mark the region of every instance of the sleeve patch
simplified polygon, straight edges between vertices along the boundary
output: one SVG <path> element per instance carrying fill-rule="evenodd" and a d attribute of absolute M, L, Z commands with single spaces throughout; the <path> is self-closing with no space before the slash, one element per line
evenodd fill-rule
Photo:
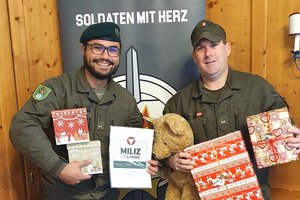
<path fill-rule="evenodd" d="M 50 94 L 52 90 L 49 88 L 45 86 L 41 85 L 40 84 L 34 92 L 32 96 L 35 100 L 40 101 L 46 99 L 49 94 Z"/>

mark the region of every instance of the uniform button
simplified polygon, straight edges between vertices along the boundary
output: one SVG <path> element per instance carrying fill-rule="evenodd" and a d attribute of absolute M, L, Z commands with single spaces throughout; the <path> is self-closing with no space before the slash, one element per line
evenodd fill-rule
<path fill-rule="evenodd" d="M 104 127 L 100 125 L 96 128 L 101 129 Z"/>
<path fill-rule="evenodd" d="M 97 130 L 104 130 L 104 121 L 100 121 L 99 123 L 98 121 Z"/>

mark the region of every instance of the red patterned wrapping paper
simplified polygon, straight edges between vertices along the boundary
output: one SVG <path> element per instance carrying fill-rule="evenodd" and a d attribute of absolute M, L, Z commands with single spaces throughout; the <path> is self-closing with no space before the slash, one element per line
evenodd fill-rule
<path fill-rule="evenodd" d="M 75 108 L 77 109 L 73 109 L 57 110 L 51 111 L 51 115 L 53 119 L 53 122 L 55 135 L 56 145 L 70 144 L 84 142 L 89 142 L 89 135 L 87 119 L 87 113 L 86 108 Z"/>
<path fill-rule="evenodd" d="M 262 168 L 269 167 L 274 165 L 281 164 L 297 160 L 298 156 L 293 153 L 293 149 L 288 147 L 284 141 L 287 138 L 294 137 L 294 135 L 287 133 L 288 129 L 292 126 L 290 120 L 289 114 L 287 108 L 277 109 L 246 117 L 249 132 L 254 152 L 255 158 L 256 159 L 258 168 Z"/>
<path fill-rule="evenodd" d="M 262 193 L 255 173 L 247 151 L 240 130 L 221 137 L 186 148 L 185 152 L 191 153 L 191 157 L 196 163 L 193 170 L 191 172 L 200 196 L 201 200 L 229 200 L 244 199 L 259 200 L 263 199 Z"/>

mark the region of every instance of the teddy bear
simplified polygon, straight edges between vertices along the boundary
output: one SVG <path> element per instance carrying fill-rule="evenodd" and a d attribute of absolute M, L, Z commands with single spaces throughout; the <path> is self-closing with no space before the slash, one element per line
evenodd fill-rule
<path fill-rule="evenodd" d="M 157 160 L 162 160 L 168 158 L 172 155 L 183 151 L 187 147 L 194 145 L 194 139 L 192 130 L 188 122 L 181 116 L 177 114 L 173 113 L 168 113 L 152 121 L 153 126 L 154 130 L 154 135 L 153 154 Z M 175 170 L 174 171 L 167 167 L 162 168 L 161 176 L 168 176 L 168 186 L 166 192 L 165 200 L 195 200 L 200 199 L 193 179 L 191 174 Z"/>

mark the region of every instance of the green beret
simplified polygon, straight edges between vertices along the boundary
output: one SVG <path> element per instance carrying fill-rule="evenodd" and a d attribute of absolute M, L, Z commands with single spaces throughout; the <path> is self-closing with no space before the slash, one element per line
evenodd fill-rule
<path fill-rule="evenodd" d="M 91 25 L 84 30 L 80 38 L 80 43 L 86 43 L 91 40 L 96 39 L 101 39 L 111 41 L 119 42 L 121 43 L 120 33 L 120 29 L 118 25 L 114 23 L 110 22 L 106 22 L 102 23 L 99 23 Z"/>
<path fill-rule="evenodd" d="M 192 32 L 191 37 L 191 42 L 194 48 L 196 46 L 201 39 L 205 38 L 213 42 L 220 42 L 221 40 L 225 41 L 226 39 L 226 33 L 223 28 L 219 25 L 212 22 L 208 20 L 202 20 L 196 25 Z"/>

